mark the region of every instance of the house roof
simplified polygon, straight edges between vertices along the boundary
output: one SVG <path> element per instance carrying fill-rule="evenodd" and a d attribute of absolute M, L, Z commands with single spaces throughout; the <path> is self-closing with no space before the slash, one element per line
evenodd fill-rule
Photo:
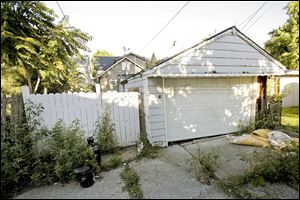
<path fill-rule="evenodd" d="M 132 52 L 129 53 L 123 56 L 124 57 L 131 55 L 135 56 L 145 61 L 148 61 L 148 59 L 139 55 L 136 54 Z"/>
<path fill-rule="evenodd" d="M 101 70 L 105 71 L 107 69 L 115 63 L 120 59 L 123 57 L 117 56 L 96 56 L 95 58 L 95 62 L 94 66 L 96 71 Z"/>
<path fill-rule="evenodd" d="M 121 62 L 126 59 L 127 60 L 131 62 L 142 70 L 143 70 L 143 67 L 141 66 L 137 63 L 133 61 L 126 56 L 122 57 L 118 60 L 112 65 L 100 74 L 99 73 L 98 78 L 100 77 L 112 68 Z"/>
<path fill-rule="evenodd" d="M 224 34 L 225 34 L 229 31 L 231 31 L 235 33 L 250 45 L 267 58 L 278 66 L 285 71 L 286 71 L 286 67 L 279 62 L 271 56 L 271 55 L 258 45 L 245 35 L 234 26 L 232 26 L 212 36 L 205 39 L 189 48 L 182 51 L 157 63 L 154 67 L 144 70 L 128 78 L 129 79 L 130 79 L 134 77 L 139 74 L 143 73 L 150 74 L 155 71 L 159 68 L 166 65 L 169 61 L 171 61 L 176 58 L 181 56 L 182 55 L 195 49 L 196 48 L 200 48 L 210 43 L 215 40 L 215 39 L 220 37 Z"/>

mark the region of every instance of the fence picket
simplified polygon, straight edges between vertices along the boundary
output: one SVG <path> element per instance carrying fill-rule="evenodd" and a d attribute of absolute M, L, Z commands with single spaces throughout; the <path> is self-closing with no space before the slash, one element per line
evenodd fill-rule
<path fill-rule="evenodd" d="M 97 91 L 97 93 L 88 93 L 78 92 L 71 93 L 71 92 L 59 94 L 29 94 L 26 86 L 22 86 L 22 91 L 24 100 L 29 99 L 34 103 L 37 104 L 41 103 L 44 108 L 44 111 L 41 117 L 43 118 L 45 125 L 51 129 L 60 118 L 68 127 L 77 118 L 80 122 L 80 127 L 85 133 L 85 138 L 91 135 L 95 127 L 95 122 L 104 114 L 103 111 L 105 106 L 110 107 L 111 119 L 115 129 L 115 134 L 121 146 L 127 146 L 135 144 L 137 140 L 137 133 L 139 133 L 138 99 L 138 96 L 136 92 L 129 92 L 123 93 L 111 92 L 111 91 L 103 93 Z"/>

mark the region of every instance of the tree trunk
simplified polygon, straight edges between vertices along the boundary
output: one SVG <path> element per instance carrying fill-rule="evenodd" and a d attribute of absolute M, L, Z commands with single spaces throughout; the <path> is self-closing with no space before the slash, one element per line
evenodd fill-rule
<path fill-rule="evenodd" d="M 41 80 L 39 75 L 38 73 L 38 77 L 37 82 L 34 89 L 33 93 L 36 93 Z"/>
<path fill-rule="evenodd" d="M 30 71 L 24 66 L 25 74 L 27 81 L 29 89 L 29 92 L 32 93 L 33 89 L 32 91 L 32 86 L 31 75 Z"/>

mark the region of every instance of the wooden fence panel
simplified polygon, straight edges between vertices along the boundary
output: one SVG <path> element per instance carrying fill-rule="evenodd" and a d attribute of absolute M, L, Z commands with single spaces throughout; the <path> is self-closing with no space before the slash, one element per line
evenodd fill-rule
<path fill-rule="evenodd" d="M 44 124 L 49 128 L 53 127 L 57 121 L 61 119 L 68 127 L 72 122 L 77 119 L 80 121 L 80 127 L 85 133 L 85 137 L 88 137 L 92 135 L 95 129 L 95 122 L 101 119 L 102 116 L 106 107 L 108 108 L 111 115 L 112 123 L 114 124 L 115 134 L 118 139 L 119 144 L 122 146 L 134 145 L 137 141 L 137 137 L 139 133 L 138 100 L 138 93 L 134 92 L 119 93 L 110 91 L 102 94 L 98 88 L 100 86 L 96 86 L 96 93 L 88 93 L 78 92 L 71 93 L 71 92 L 59 94 L 29 94 L 29 90 L 27 86 L 22 86 L 22 92 L 24 100 L 28 99 L 37 104 L 42 104 L 44 111 L 41 116 L 44 120 Z"/>

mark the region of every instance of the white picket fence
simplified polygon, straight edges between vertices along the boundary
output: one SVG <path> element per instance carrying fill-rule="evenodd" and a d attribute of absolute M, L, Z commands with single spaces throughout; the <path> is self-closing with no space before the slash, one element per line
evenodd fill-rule
<path fill-rule="evenodd" d="M 115 133 L 119 143 L 122 146 L 129 146 L 135 144 L 138 139 L 138 136 L 140 132 L 138 106 L 138 92 L 127 92 L 121 93 L 109 91 L 101 94 L 100 89 L 100 85 L 96 83 L 96 93 L 85 93 L 81 92 L 54 94 L 30 94 L 27 86 L 22 86 L 22 93 L 24 102 L 29 99 L 35 104 L 40 104 L 45 108 L 41 116 L 45 125 L 49 128 L 53 127 L 57 121 L 61 119 L 68 127 L 74 120 L 78 119 L 80 122 L 80 127 L 84 132 L 86 137 L 91 136 L 95 128 L 95 122 L 101 118 L 107 106 L 111 116 L 112 122 L 114 123 Z"/>

